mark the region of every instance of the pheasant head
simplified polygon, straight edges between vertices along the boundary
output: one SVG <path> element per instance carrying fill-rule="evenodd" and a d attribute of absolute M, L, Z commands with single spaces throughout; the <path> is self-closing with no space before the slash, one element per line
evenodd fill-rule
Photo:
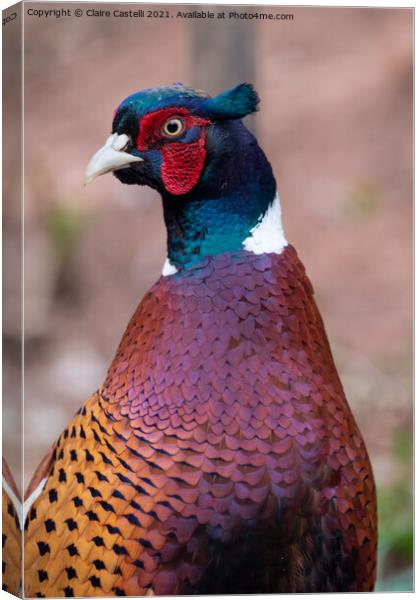
<path fill-rule="evenodd" d="M 241 84 L 213 98 L 201 91 L 176 84 L 172 86 L 145 90 L 129 96 L 115 110 L 111 134 L 103 147 L 93 157 L 86 171 L 87 182 L 104 173 L 112 172 L 122 182 L 128 184 L 147 185 L 157 190 L 163 198 L 165 220 L 168 232 L 168 258 L 171 272 L 199 261 L 206 256 L 246 249 L 256 229 L 273 206 L 277 225 L 275 233 L 276 244 L 281 243 L 279 209 L 274 203 L 276 186 L 271 167 L 255 138 L 242 123 L 241 118 L 257 110 L 259 99 L 251 84 Z M 270 235 L 264 235 L 264 244 L 270 243 Z"/>

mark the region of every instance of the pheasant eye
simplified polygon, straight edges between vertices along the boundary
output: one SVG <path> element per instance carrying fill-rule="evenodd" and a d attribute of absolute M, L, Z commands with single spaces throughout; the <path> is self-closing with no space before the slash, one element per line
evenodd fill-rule
<path fill-rule="evenodd" d="M 167 121 L 162 128 L 162 132 L 165 137 L 172 138 L 180 136 L 184 131 L 185 127 L 183 119 L 176 117 L 178 118 L 172 118 Z"/>

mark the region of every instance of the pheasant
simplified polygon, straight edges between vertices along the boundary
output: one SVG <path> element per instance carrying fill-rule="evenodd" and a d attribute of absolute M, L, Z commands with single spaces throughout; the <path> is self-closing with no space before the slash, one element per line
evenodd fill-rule
<path fill-rule="evenodd" d="M 111 171 L 121 183 L 152 187 L 161 194 L 167 234 L 167 258 L 160 278 L 139 304 L 128 325 L 102 386 L 78 411 L 45 458 L 30 485 L 31 502 L 25 524 L 25 593 L 31 597 L 241 593 L 369 591 L 374 587 L 377 538 L 375 486 L 367 451 L 343 392 L 311 286 L 295 250 L 284 237 L 275 180 L 267 157 L 240 119 L 257 110 L 259 99 L 251 84 L 241 84 L 214 97 L 198 90 L 176 84 L 132 94 L 115 109 L 111 135 L 87 166 L 86 181 Z"/>

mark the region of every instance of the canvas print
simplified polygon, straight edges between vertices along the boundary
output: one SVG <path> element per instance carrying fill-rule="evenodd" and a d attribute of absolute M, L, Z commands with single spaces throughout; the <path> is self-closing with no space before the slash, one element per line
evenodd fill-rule
<path fill-rule="evenodd" d="M 3 476 L 3 590 L 20 597 L 80 597 L 412 591 L 412 336 L 412 9 L 154 4 L 23 2 L 4 11 L 4 169 Z"/>

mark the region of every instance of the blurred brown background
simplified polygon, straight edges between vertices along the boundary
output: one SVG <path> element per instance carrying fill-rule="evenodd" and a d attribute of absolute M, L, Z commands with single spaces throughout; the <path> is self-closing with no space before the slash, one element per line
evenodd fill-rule
<path fill-rule="evenodd" d="M 165 234 L 158 195 L 149 189 L 124 186 L 109 175 L 84 188 L 83 177 L 87 161 L 109 134 L 113 110 L 126 95 L 143 88 L 180 81 L 216 93 L 245 79 L 254 83 L 261 97 L 261 111 L 250 121 L 274 168 L 282 203 L 286 236 L 297 249 L 313 283 L 346 392 L 370 451 L 380 495 L 381 554 L 380 571 L 382 589 L 411 589 L 412 530 L 411 525 L 412 333 L 412 10 L 404 9 L 257 8 L 261 11 L 293 13 L 293 21 L 215 21 L 76 17 L 47 19 L 25 16 L 25 425 L 25 481 L 76 410 L 101 383 L 126 324 L 142 296 L 159 275 L 165 254 Z M 90 4 L 39 4 L 35 8 L 89 8 Z M 6 448 L 12 453 L 19 441 L 6 434 Z M 171 5 L 170 11 L 201 9 Z M 229 7 L 206 7 L 202 9 L 229 12 Z M 5 196 L 5 210 L 16 211 Z M 118 4 L 120 10 L 138 7 Z M 4 300 L 16 304 L 13 294 Z M 96 9 L 113 7 L 95 4 Z"/>

